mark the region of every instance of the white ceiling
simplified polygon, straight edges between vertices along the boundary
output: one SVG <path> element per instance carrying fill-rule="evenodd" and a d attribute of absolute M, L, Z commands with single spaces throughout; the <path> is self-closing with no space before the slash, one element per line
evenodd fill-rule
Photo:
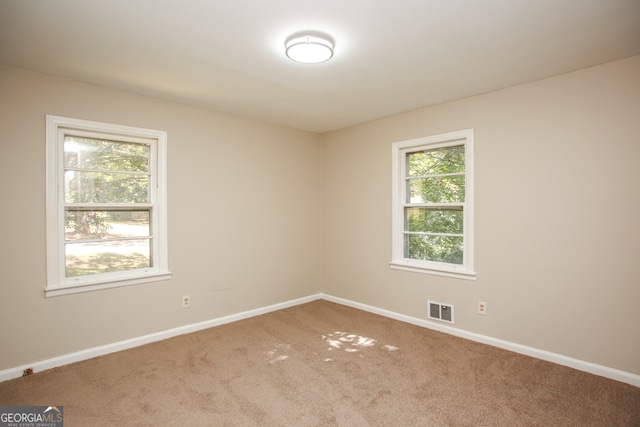
<path fill-rule="evenodd" d="M 206 107 L 264 121 L 316 132 L 325 132 L 430 105 L 482 93 L 640 54 L 640 0 L 0 0 L 0 63 L 183 103 Z M 284 56 L 284 41 L 289 35 L 305 29 L 328 33 L 336 40 L 334 59 L 315 65 L 295 63 Z"/>

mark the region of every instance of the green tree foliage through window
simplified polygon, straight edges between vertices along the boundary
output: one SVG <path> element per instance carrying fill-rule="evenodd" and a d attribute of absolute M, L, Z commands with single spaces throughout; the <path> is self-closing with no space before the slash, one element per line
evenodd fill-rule
<path fill-rule="evenodd" d="M 458 264 L 463 264 L 463 235 L 465 191 L 465 149 L 464 144 L 409 153 L 406 157 L 406 186 L 405 229 L 405 257 L 413 259 Z"/>
<path fill-rule="evenodd" d="M 149 249 L 150 241 L 150 212 L 148 207 L 139 207 L 150 203 L 150 148 L 148 144 L 66 135 L 64 141 L 64 179 L 66 266 L 66 276 L 70 277 L 82 275 L 149 267 L 150 263 Z"/>
<path fill-rule="evenodd" d="M 65 190 L 65 203 L 145 203 L 149 201 L 149 146 L 145 144 L 130 143 L 66 136 L 64 144 Z"/>

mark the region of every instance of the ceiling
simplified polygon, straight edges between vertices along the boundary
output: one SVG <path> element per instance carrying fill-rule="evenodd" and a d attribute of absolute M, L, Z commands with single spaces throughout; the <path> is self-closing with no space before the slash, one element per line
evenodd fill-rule
<path fill-rule="evenodd" d="M 325 132 L 427 106 L 482 93 L 640 54 L 640 0 L 243 0 L 0 0 L 0 63 L 80 81 L 227 112 L 254 119 L 315 132 Z M 285 38 L 304 29 L 328 33 L 335 41 L 335 57 L 322 64 L 300 64 L 287 59 L 284 53 Z"/>

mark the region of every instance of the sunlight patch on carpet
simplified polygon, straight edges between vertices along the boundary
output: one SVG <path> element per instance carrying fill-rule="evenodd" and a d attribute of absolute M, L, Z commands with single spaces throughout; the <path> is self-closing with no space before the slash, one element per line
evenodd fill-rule
<path fill-rule="evenodd" d="M 348 352 L 356 352 L 360 349 L 374 346 L 376 344 L 377 340 L 354 334 L 338 331 L 331 334 L 323 335 L 322 339 L 330 345 L 332 348 L 343 349 Z"/>
<path fill-rule="evenodd" d="M 373 348 L 377 345 L 378 341 L 375 339 L 352 333 L 338 331 L 322 336 L 322 338 L 329 346 L 327 351 L 332 351 L 337 349 L 349 353 L 357 353 L 369 348 Z M 400 349 L 392 345 L 386 344 L 382 346 L 389 351 L 396 351 Z M 331 361 L 331 359 L 329 358 L 324 361 Z"/>
<path fill-rule="evenodd" d="M 265 352 L 266 359 L 272 364 L 278 362 L 286 360 L 289 356 L 283 353 L 287 351 L 292 347 L 288 344 L 276 344 L 275 349 L 271 350 Z"/>

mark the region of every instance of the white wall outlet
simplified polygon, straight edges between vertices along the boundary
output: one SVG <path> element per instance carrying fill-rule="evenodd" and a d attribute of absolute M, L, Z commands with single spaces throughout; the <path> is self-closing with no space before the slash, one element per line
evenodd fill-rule
<path fill-rule="evenodd" d="M 190 296 L 188 295 L 184 295 L 182 298 L 182 308 L 189 308 L 190 306 Z"/>
<path fill-rule="evenodd" d="M 478 301 L 478 314 L 485 315 L 487 315 L 487 303 L 483 301 Z"/>

